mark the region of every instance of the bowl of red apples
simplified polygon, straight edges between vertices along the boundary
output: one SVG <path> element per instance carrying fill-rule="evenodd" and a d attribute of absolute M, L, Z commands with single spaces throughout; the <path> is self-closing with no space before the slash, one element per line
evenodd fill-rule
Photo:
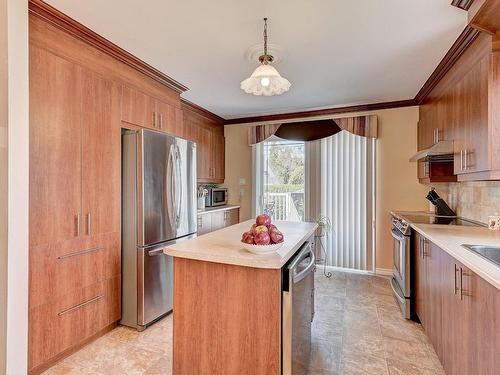
<path fill-rule="evenodd" d="M 265 214 L 257 216 L 255 224 L 253 224 L 249 231 L 243 233 L 242 236 L 241 241 L 245 249 L 255 254 L 268 254 L 276 251 L 284 244 L 284 235 L 272 222 L 271 217 Z"/>

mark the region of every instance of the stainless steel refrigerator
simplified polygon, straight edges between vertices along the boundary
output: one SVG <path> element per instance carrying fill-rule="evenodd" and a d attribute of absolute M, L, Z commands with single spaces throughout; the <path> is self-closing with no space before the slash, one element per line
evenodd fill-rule
<path fill-rule="evenodd" d="M 122 136 L 122 315 L 121 324 L 142 330 L 173 309 L 173 259 L 163 253 L 163 249 L 170 244 L 192 238 L 196 235 L 197 226 L 196 215 L 197 206 L 196 197 L 196 143 L 150 130 L 125 131 Z"/>

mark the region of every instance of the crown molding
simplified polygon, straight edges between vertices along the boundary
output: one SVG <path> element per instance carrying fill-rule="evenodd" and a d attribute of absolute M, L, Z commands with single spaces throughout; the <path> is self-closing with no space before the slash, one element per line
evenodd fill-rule
<path fill-rule="evenodd" d="M 467 11 L 471 6 L 474 1 L 475 0 L 452 0 L 451 5 Z"/>
<path fill-rule="evenodd" d="M 208 118 L 216 122 L 221 125 L 223 125 L 228 121 L 223 118 L 192 102 L 186 99 L 182 98 L 180 99 L 183 110 L 186 109 L 196 113 L 206 118 Z"/>
<path fill-rule="evenodd" d="M 415 97 L 415 101 L 419 104 L 423 103 L 432 90 L 434 89 L 441 80 L 479 35 L 480 31 L 474 28 L 467 26 L 462 32 L 425 83 Z"/>
<path fill-rule="evenodd" d="M 413 99 L 407 99 L 409 100 L 404 100 L 376 103 L 366 104 L 331 108 L 315 110 L 269 115 L 246 117 L 226 120 L 225 125 L 240 124 L 246 123 L 280 121 L 302 118 L 327 116 L 346 113 L 357 112 L 361 112 L 386 109 L 395 108 L 414 106 L 419 104 Z"/>
<path fill-rule="evenodd" d="M 170 77 L 164 74 L 157 69 L 146 63 L 78 22 L 41 0 L 29 0 L 28 5 L 29 13 L 44 20 L 92 46 L 153 79 L 179 93 L 185 92 L 188 88 Z"/>

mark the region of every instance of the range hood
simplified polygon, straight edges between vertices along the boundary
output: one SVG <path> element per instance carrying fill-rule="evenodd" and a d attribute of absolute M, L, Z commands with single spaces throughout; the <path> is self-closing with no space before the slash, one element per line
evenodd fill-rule
<path fill-rule="evenodd" d="M 445 140 L 438 142 L 429 148 L 420 151 L 408 160 L 412 162 L 416 162 L 423 159 L 430 159 L 434 157 L 438 158 L 442 158 L 446 156 L 452 157 L 454 153 L 453 146 L 453 141 Z"/>

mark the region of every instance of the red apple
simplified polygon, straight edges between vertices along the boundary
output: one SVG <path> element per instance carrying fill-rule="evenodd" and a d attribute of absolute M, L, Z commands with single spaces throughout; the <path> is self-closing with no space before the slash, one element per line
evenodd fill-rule
<path fill-rule="evenodd" d="M 266 214 L 262 214 L 258 216 L 257 216 L 256 220 L 256 224 L 260 226 L 260 225 L 269 226 L 271 223 L 271 217 Z"/>
<path fill-rule="evenodd" d="M 250 244 L 254 244 L 254 237 L 252 233 L 250 232 L 244 232 L 242 236 L 242 240 L 240 240 L 244 243 Z"/>
<path fill-rule="evenodd" d="M 280 232 L 276 227 L 269 232 L 269 234 L 271 241 L 273 244 L 280 243 L 284 240 L 284 236 L 282 232 Z"/>
<path fill-rule="evenodd" d="M 269 224 L 267 227 L 269 231 L 273 231 L 271 230 L 276 229 L 278 228 L 273 224 Z"/>
<path fill-rule="evenodd" d="M 260 245 L 268 245 L 270 242 L 270 237 L 268 233 L 267 232 L 262 232 L 258 233 L 254 236 L 254 240 L 255 244 Z"/>
<path fill-rule="evenodd" d="M 255 235 L 261 233 L 266 233 L 268 232 L 268 228 L 267 227 L 263 225 L 258 225 L 260 226 L 255 227 L 254 231 Z"/>

